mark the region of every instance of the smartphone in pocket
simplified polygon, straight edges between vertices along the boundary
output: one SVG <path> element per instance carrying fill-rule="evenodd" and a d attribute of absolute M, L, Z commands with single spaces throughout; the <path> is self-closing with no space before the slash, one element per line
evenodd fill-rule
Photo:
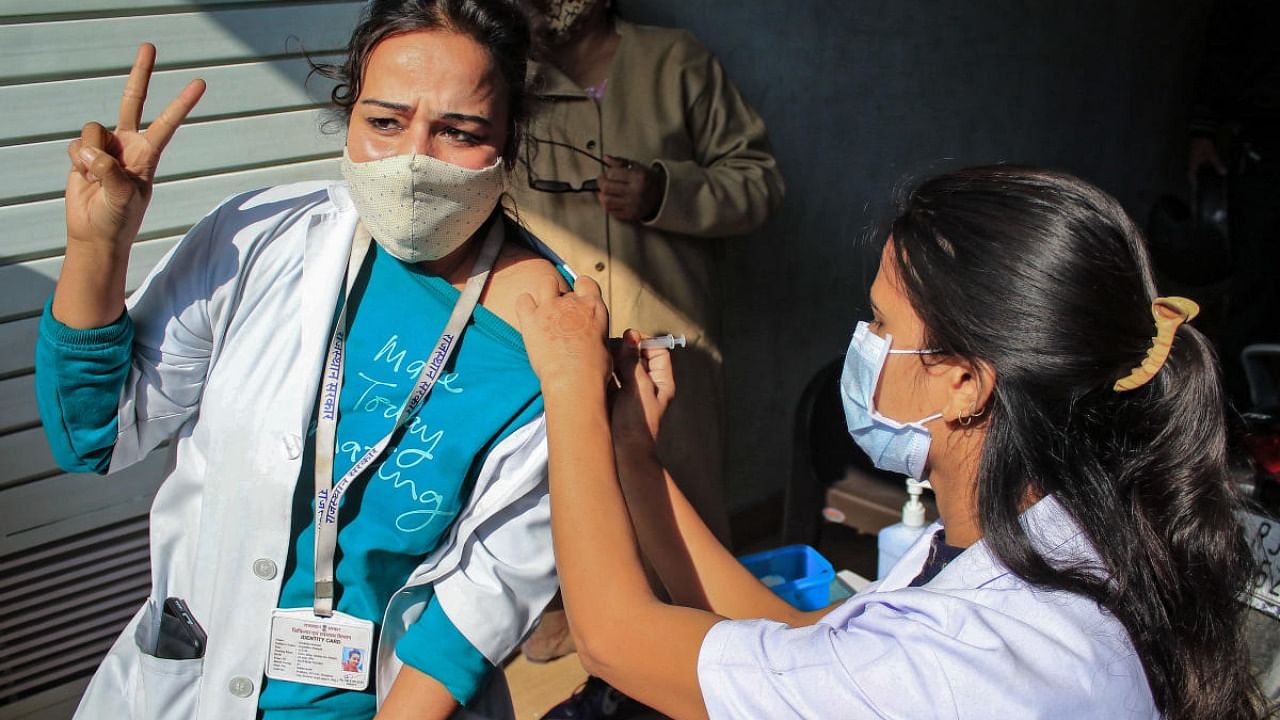
<path fill-rule="evenodd" d="M 203 657 L 207 640 L 206 632 L 195 619 L 184 600 L 176 597 L 169 597 L 163 603 L 159 634 L 155 650 L 155 657 L 167 659 L 193 659 Z"/>

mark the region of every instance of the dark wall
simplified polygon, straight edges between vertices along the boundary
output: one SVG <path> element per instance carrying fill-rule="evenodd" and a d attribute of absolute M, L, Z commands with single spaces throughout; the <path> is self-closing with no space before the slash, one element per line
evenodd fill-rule
<path fill-rule="evenodd" d="M 884 216 L 895 188 L 954 166 L 1006 161 L 1056 167 L 1077 173 L 1116 195 L 1140 222 L 1154 197 L 1177 187 L 1184 148 L 1185 109 L 1207 9 L 1206 0 L 846 0 L 621 0 L 622 15 L 636 22 L 689 28 L 720 57 L 737 85 L 764 117 L 789 188 L 784 209 L 764 232 L 725 245 L 726 348 L 729 431 L 728 492 L 732 509 L 740 509 L 780 489 L 788 474 L 794 406 L 806 381 L 825 362 L 842 354 L 863 307 L 876 262 L 859 243 L 869 227 Z"/>

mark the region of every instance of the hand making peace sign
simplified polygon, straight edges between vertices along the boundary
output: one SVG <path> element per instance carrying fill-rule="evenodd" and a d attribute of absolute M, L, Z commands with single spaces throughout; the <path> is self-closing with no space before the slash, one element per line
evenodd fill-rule
<path fill-rule="evenodd" d="M 127 247 L 136 236 L 152 194 L 152 186 L 161 154 L 177 129 L 199 100 L 206 88 L 203 80 L 193 80 L 165 108 L 144 133 L 140 129 L 144 104 L 155 61 L 156 49 L 151 43 L 145 43 L 140 46 L 125 87 L 119 110 L 118 123 L 114 131 L 109 131 L 95 121 L 83 126 L 80 138 L 71 142 L 68 149 L 72 167 L 66 189 L 66 209 L 68 244 L 90 243 L 120 251 Z"/>

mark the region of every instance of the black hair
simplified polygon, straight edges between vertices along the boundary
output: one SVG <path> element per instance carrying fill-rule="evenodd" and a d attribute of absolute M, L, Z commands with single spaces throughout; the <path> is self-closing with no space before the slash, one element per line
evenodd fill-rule
<path fill-rule="evenodd" d="M 508 169 L 514 163 L 532 101 L 526 78 L 531 49 L 530 25 L 525 7 L 520 0 L 373 0 L 367 4 L 349 42 L 346 57 L 341 64 L 311 63 L 313 72 L 337 81 L 331 93 L 331 100 L 340 119 L 347 124 L 360 92 L 369 58 L 379 42 L 393 35 L 420 30 L 445 30 L 466 35 L 485 48 L 494 62 L 506 90 L 508 117 L 506 141 L 502 154 Z"/>
<path fill-rule="evenodd" d="M 994 388 L 981 422 L 985 436 L 977 477 L 978 518 L 984 541 L 1000 562 L 1035 587 L 1065 590 L 1092 598 L 1123 625 L 1141 661 L 1157 706 L 1167 719 L 1250 718 L 1265 714 L 1265 701 L 1249 672 L 1243 637 L 1244 606 L 1239 598 L 1250 580 L 1249 555 L 1235 514 L 1240 504 L 1229 483 L 1224 401 L 1213 351 L 1202 334 L 1185 324 L 1177 332 L 1168 361 L 1150 382 L 1129 392 L 1116 392 L 1112 385 L 1144 360 L 1155 331 L 1151 307 L 1156 294 L 1149 257 L 1141 234 L 1114 198 L 1070 175 L 1022 167 L 996 166 L 966 169 L 930 179 L 909 193 L 891 229 L 892 257 L 910 303 L 926 327 L 925 346 L 995 369 Z M 1018 519 L 1027 499 L 1051 495 L 1069 512 L 1097 552 L 1097 562 L 1049 560 L 1035 550 Z"/>

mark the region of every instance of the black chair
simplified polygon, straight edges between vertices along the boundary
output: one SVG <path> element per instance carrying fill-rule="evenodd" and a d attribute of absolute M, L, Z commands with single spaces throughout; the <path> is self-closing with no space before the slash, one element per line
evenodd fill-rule
<path fill-rule="evenodd" d="M 1249 385 L 1251 410 L 1258 412 L 1266 412 L 1273 415 L 1280 415 L 1280 344 L 1251 344 L 1242 350 L 1241 359 Z"/>
<path fill-rule="evenodd" d="M 863 532 L 875 532 L 881 527 L 896 521 L 893 516 L 906 498 L 902 475 L 877 470 L 849 435 L 840 397 L 839 385 L 843 364 L 842 356 L 824 365 L 804 387 L 796 409 L 792 445 L 792 471 L 785 493 L 781 534 L 784 544 L 801 543 L 817 546 L 824 508 L 836 504 L 831 496 L 833 492 L 866 508 L 853 525 Z M 843 512 L 836 511 L 833 521 L 844 522 Z M 882 519 L 878 521 L 868 520 L 869 516 Z"/>

